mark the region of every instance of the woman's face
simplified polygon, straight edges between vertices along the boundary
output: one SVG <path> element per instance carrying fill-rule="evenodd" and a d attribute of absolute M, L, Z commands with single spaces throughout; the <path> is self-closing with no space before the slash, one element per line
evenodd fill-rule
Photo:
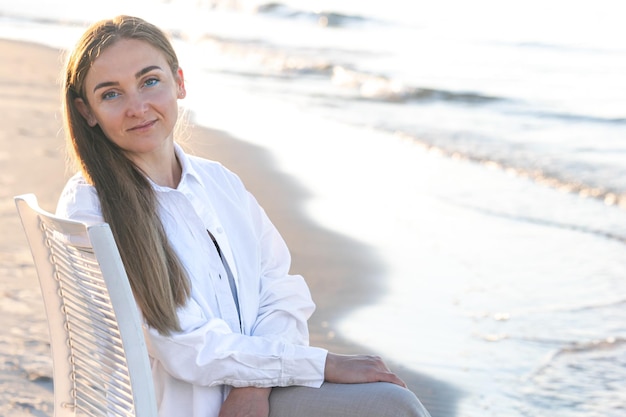
<path fill-rule="evenodd" d="M 130 39 L 123 39 L 105 49 L 93 63 L 86 76 L 84 89 L 85 101 L 76 98 L 77 108 L 91 127 L 99 125 L 107 137 L 125 151 L 129 158 L 142 157 L 159 150 L 173 141 L 173 130 L 178 117 L 178 98 L 183 98 L 185 94 L 183 74 L 181 70 L 173 74 L 163 53 L 145 41 Z"/>

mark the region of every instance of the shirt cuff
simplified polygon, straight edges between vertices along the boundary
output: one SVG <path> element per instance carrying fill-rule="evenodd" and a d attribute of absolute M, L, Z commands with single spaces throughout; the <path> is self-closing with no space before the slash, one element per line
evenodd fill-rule
<path fill-rule="evenodd" d="M 324 375 L 326 359 L 328 352 L 326 349 L 308 346 L 288 344 L 283 357 L 283 378 L 281 378 L 285 386 L 291 386 L 295 385 L 319 388 L 324 381 Z"/>

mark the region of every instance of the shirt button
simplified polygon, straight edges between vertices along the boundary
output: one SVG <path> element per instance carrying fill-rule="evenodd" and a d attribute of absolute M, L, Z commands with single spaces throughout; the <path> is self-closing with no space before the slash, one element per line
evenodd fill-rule
<path fill-rule="evenodd" d="M 216 230 L 217 233 L 222 233 L 223 231 L 222 227 L 217 227 Z"/>

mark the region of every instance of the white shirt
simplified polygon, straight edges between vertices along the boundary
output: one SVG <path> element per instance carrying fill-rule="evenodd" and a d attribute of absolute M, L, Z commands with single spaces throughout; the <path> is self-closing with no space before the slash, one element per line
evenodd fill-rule
<path fill-rule="evenodd" d="M 182 167 L 181 181 L 176 189 L 153 185 L 158 197 L 160 217 L 171 245 L 187 270 L 191 283 L 191 296 L 186 305 L 177 312 L 183 330 L 166 337 L 145 325 L 145 330 L 160 416 L 216 417 L 231 387 L 253 386 L 267 387 L 296 385 L 318 387 L 322 384 L 327 350 L 309 346 L 307 321 L 315 307 L 306 284 L 300 275 L 289 275 L 290 255 L 285 243 L 262 209 L 237 176 L 218 163 L 185 154 L 177 144 L 176 152 Z M 89 223 L 103 222 L 96 190 L 78 173 L 68 181 L 58 203 L 57 215 Z M 237 309 L 225 270 L 207 230 L 216 238 L 235 279 L 240 313 Z"/>

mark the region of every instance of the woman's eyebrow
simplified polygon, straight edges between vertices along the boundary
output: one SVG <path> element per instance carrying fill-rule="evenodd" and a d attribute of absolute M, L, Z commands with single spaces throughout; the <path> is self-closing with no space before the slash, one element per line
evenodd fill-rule
<path fill-rule="evenodd" d="M 118 82 L 114 82 L 108 81 L 110 82 L 103 82 L 96 85 L 93 90 L 94 94 L 98 89 L 103 88 L 109 87 L 112 86 L 116 86 L 120 84 Z"/>
<path fill-rule="evenodd" d="M 145 74 L 153 70 L 157 69 L 162 71 L 162 68 L 156 65 L 154 65 L 146 67 L 139 71 L 135 74 L 135 78 L 139 78 Z"/>
<path fill-rule="evenodd" d="M 148 73 L 153 70 L 159 70 L 163 71 L 161 67 L 156 65 L 152 65 L 142 69 L 135 74 L 135 78 L 139 78 L 145 74 Z M 104 82 L 97 84 L 94 88 L 94 92 L 101 88 L 103 88 L 113 86 L 118 86 L 119 84 L 118 82 L 108 81 L 109 82 Z"/>

